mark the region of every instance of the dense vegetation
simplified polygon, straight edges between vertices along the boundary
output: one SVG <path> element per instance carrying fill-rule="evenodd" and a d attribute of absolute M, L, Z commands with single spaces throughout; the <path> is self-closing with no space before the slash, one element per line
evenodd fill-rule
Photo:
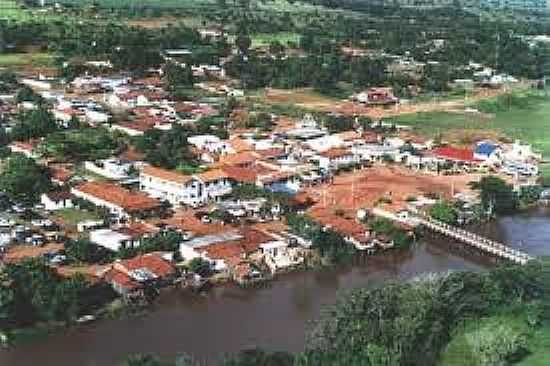
<path fill-rule="evenodd" d="M 31 259 L 15 264 L 6 264 L 0 273 L 0 328 L 8 330 L 31 325 L 41 322 L 64 321 L 68 322 L 73 321 L 84 313 L 95 309 L 110 298 L 104 288 L 98 297 L 96 292 L 99 288 L 95 288 L 81 275 L 77 275 L 67 278 L 62 277 L 52 268 L 39 259 Z"/>
<path fill-rule="evenodd" d="M 37 202 L 41 194 L 48 191 L 51 184 L 49 174 L 46 168 L 38 164 L 32 159 L 19 154 L 14 154 L 8 158 L 0 174 L 0 191 L 6 193 L 9 198 L 14 201 L 28 204 Z"/>
<path fill-rule="evenodd" d="M 345 262 L 350 260 L 355 252 L 355 248 L 346 242 L 341 234 L 333 230 L 325 230 L 323 226 L 306 216 L 293 214 L 287 215 L 287 223 L 291 231 L 297 235 L 311 241 L 313 247 L 317 249 L 322 257 L 329 263 L 334 264 Z"/>

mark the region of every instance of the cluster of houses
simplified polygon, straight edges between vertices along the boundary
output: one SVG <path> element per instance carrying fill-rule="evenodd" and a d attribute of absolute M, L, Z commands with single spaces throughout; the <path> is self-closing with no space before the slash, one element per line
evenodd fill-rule
<path fill-rule="evenodd" d="M 348 131 L 331 133 L 309 113 L 288 128 L 276 128 L 272 133 L 259 135 L 253 131 L 242 132 L 225 139 L 210 134 L 198 134 L 187 139 L 201 165 L 201 170 L 188 174 L 151 165 L 138 156 L 114 156 L 104 160 L 84 162 L 82 168 L 99 178 L 74 179 L 77 175 L 72 165 L 47 162 L 56 190 L 42 195 L 40 205 L 31 210 L 42 212 L 28 227 L 6 220 L 0 222 L 0 249 L 16 243 L 40 246 L 47 242 L 58 241 L 64 225 L 47 218 L 62 210 L 85 210 L 84 205 L 103 209 L 105 218 L 79 221 L 74 228 L 66 229 L 67 234 L 86 237 L 94 244 L 112 252 L 139 248 L 145 240 L 175 232 L 181 234 L 181 241 L 176 252 L 153 252 L 114 262 L 93 273 L 95 277 L 110 284 L 120 295 L 141 297 L 151 286 L 172 283 L 180 278 L 180 267 L 198 259 L 208 263 L 214 273 L 242 284 L 254 282 L 303 265 L 311 249 L 312 242 L 294 234 L 281 222 L 282 206 L 265 198 L 245 199 L 236 195 L 242 187 L 254 186 L 266 192 L 289 194 L 297 207 L 308 206 L 301 198 L 301 192 L 308 187 L 331 181 L 333 176 L 344 170 L 360 169 L 375 163 L 401 164 L 414 170 L 443 174 L 454 174 L 488 169 L 521 179 L 538 177 L 538 162 L 543 158 L 528 146 L 516 140 L 512 145 L 483 140 L 468 148 L 440 145 L 414 135 L 405 127 L 377 122 Z M 75 120 L 93 127 L 103 126 L 130 136 L 139 136 L 152 129 L 167 131 L 175 125 L 194 124 L 202 118 L 219 114 L 215 103 L 171 100 L 158 73 L 141 79 L 133 79 L 125 75 L 83 76 L 73 80 L 64 92 L 56 92 L 53 87 L 55 81 L 45 78 L 27 78 L 22 81 L 37 90 L 50 104 L 52 113 L 60 127 L 68 128 Z M 360 250 L 372 251 L 376 248 L 392 248 L 392 239 L 371 231 L 357 220 L 319 214 L 315 217 L 323 226 L 339 232 L 346 242 Z M 353 96 L 353 100 L 368 106 L 391 105 L 400 102 L 390 88 L 372 88 Z M 200 82 L 197 87 L 214 94 L 241 97 L 243 92 L 224 83 Z M 15 141 L 8 146 L 12 151 L 40 160 L 36 147 L 39 141 Z M 213 78 L 223 81 L 226 73 L 217 65 L 201 65 L 193 67 L 194 76 Z M 190 50 L 164 50 L 163 56 L 167 61 L 183 63 Z M 50 250 L 37 252 L 55 259 L 51 264 L 62 265 L 62 257 L 52 257 Z M 218 33 L 205 33 L 202 37 L 220 37 Z M 37 108 L 31 102 L 21 108 Z"/>

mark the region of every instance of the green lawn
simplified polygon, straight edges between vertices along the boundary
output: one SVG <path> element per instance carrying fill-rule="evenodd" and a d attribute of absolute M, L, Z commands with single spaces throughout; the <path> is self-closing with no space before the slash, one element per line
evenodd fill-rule
<path fill-rule="evenodd" d="M 445 138 L 456 132 L 494 131 L 513 139 L 520 139 L 529 143 L 537 150 L 541 151 L 546 159 L 550 159 L 550 98 L 544 98 L 532 103 L 527 107 L 512 107 L 508 110 L 496 112 L 493 116 L 471 113 L 459 113 L 437 112 L 411 114 L 401 116 L 395 119 L 396 124 L 412 126 L 419 134 L 430 137 L 441 135 Z M 542 167 L 544 177 L 550 177 L 550 165 L 548 164 Z M 467 143 L 467 141 L 451 141 L 453 143 Z"/>
<path fill-rule="evenodd" d="M 88 220 L 96 220 L 101 219 L 94 213 L 74 208 L 72 209 L 65 209 L 56 211 L 56 216 L 60 218 L 68 225 L 72 226 L 76 226 L 80 222 Z"/>
<path fill-rule="evenodd" d="M 13 18 L 19 19 L 28 18 L 29 14 L 23 9 L 21 7 L 15 0 L 0 0 L 0 19 L 5 18 L 15 19 Z"/>
<path fill-rule="evenodd" d="M 46 0 L 47 4 L 59 3 L 63 5 L 82 5 L 82 6 L 94 4 L 101 8 L 101 7 L 118 9 L 123 8 L 138 8 L 142 7 L 155 8 L 179 8 L 183 9 L 191 7 L 200 7 L 214 5 L 218 4 L 216 0 L 92 0 Z"/>
<path fill-rule="evenodd" d="M 42 66 L 52 66 L 54 59 L 54 55 L 47 53 L 11 53 L 0 55 L 0 67 L 19 68 L 29 66 L 33 66 L 37 67 Z"/>
<path fill-rule="evenodd" d="M 300 39 L 300 35 L 296 33 L 286 32 L 279 32 L 281 33 L 260 34 L 256 34 L 252 36 L 252 47 L 254 48 L 268 46 L 272 42 L 277 41 L 281 43 L 282 45 L 286 46 L 290 42 L 299 43 Z"/>

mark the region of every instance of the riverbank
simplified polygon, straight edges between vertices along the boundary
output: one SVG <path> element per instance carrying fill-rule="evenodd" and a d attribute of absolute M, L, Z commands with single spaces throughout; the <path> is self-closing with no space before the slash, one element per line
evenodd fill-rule
<path fill-rule="evenodd" d="M 450 252 L 440 243 L 419 243 L 408 250 L 387 252 L 376 256 L 368 257 L 349 265 L 314 271 L 304 271 L 285 274 L 262 286 L 246 288 L 231 284 L 214 288 L 199 295 L 177 290 L 164 292 L 144 315 L 135 317 L 112 320 L 101 320 L 82 326 L 75 326 L 36 342 L 25 343 L 7 350 L 0 351 L 0 364 L 24 366 L 35 365 L 45 359 L 52 365 L 58 366 L 80 364 L 117 365 L 126 354 L 145 352 L 154 352 L 169 360 L 184 351 L 209 366 L 226 354 L 255 346 L 272 349 L 299 352 L 305 347 L 305 335 L 326 306 L 334 303 L 339 295 L 353 289 L 378 286 L 389 280 L 402 280 L 414 277 L 426 272 L 442 272 L 450 270 L 482 270 L 492 264 L 471 262 Z"/>
<path fill-rule="evenodd" d="M 126 354 L 148 352 L 159 354 L 163 359 L 173 359 L 183 351 L 207 365 L 212 365 L 226 354 L 257 346 L 272 350 L 299 352 L 305 348 L 305 335 L 313 326 L 326 306 L 333 304 L 340 295 L 358 288 L 373 288 L 391 280 L 402 281 L 430 272 L 460 271 L 465 270 L 480 271 L 492 268 L 494 264 L 488 257 L 465 253 L 461 246 L 442 238 L 435 237 L 417 243 L 407 250 L 385 252 L 375 256 L 366 257 L 351 264 L 320 271 L 305 271 L 285 274 L 262 286 L 244 289 L 232 284 L 214 287 L 209 291 L 198 295 L 176 290 L 163 292 L 147 313 L 134 317 L 110 320 L 103 319 L 83 326 L 74 326 L 35 342 L 26 343 L 0 352 L 0 365 L 34 366 L 40 364 L 63 366 L 96 364 L 104 366 L 117 365 Z M 550 256 L 549 232 L 550 228 L 550 210 L 538 210 L 499 219 L 491 224 L 494 237 L 515 247 L 521 238 L 528 237 L 533 244 L 523 249 Z"/>

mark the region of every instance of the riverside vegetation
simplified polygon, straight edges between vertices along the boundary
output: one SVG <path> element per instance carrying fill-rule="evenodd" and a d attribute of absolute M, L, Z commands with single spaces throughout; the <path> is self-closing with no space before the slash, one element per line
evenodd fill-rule
<path fill-rule="evenodd" d="M 344 365 L 408 365 L 479 366 L 502 365 L 544 365 L 543 361 L 549 357 L 550 326 L 549 307 L 550 262 L 531 262 L 524 266 L 512 266 L 500 267 L 487 272 L 459 272 L 425 276 L 403 283 L 392 282 L 376 289 L 360 289 L 343 296 L 337 304 L 326 309 L 308 336 L 308 348 L 297 354 L 264 351 L 256 349 L 229 356 L 220 364 L 224 366 L 243 366 L 248 365 L 271 366 Z M 153 355 L 133 355 L 126 360 L 125 366 L 154 366 L 195 365 L 190 357 L 182 357 L 176 362 L 162 361 Z"/>

